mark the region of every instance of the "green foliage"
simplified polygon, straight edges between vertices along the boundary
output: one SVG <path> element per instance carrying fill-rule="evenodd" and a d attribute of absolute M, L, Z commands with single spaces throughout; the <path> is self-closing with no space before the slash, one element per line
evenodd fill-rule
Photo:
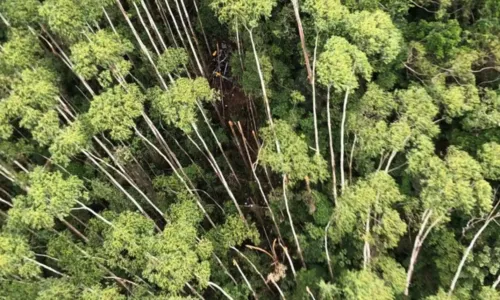
<path fill-rule="evenodd" d="M 219 299 L 277 299 L 281 290 L 287 299 L 499 299 L 495 284 L 500 268 L 500 246 L 495 219 L 479 232 L 492 209 L 498 209 L 500 173 L 500 103 L 498 79 L 500 68 L 500 6 L 498 0 L 201 0 L 197 1 L 87 0 L 0 0 L 0 299 Z M 452 296 L 446 295 L 464 252 L 474 240 Z M 195 129 L 207 144 L 206 152 L 191 138 Z M 344 151 L 344 180 L 340 180 L 340 152 Z M 208 118 L 218 141 L 211 135 L 203 119 Z M 206 76 L 200 77 L 195 61 L 200 61 Z M 348 100 L 345 124 L 341 100 Z M 315 78 L 307 78 L 309 67 L 314 68 Z M 412 281 L 406 281 L 412 263 Z"/>
<path fill-rule="evenodd" d="M 420 21 L 417 26 L 416 32 L 412 32 L 417 40 L 422 39 L 425 41 L 425 46 L 428 52 L 433 54 L 436 58 L 441 59 L 452 56 L 456 50 L 461 40 L 462 30 L 457 20 L 453 19 L 447 22 L 428 22 L 424 20 Z"/>
<path fill-rule="evenodd" d="M 335 226 L 334 236 L 335 240 L 338 240 L 347 234 L 353 233 L 368 239 L 369 243 L 377 248 L 378 252 L 382 253 L 387 250 L 396 246 L 400 238 L 406 231 L 406 225 L 400 217 L 394 207 L 403 201 L 403 197 L 400 193 L 394 179 L 384 172 L 377 172 L 349 187 L 338 201 L 338 209 L 335 210 L 333 218 Z M 372 214 L 376 216 L 371 227 L 371 232 L 365 232 L 365 224 L 368 217 L 372 220 Z"/>
<path fill-rule="evenodd" d="M 5 67 L 5 71 L 12 73 L 34 66 L 35 66 L 41 62 L 41 57 L 43 54 L 43 50 L 35 36 L 27 31 L 14 29 L 10 34 L 9 40 L 5 43 L 4 42 L 2 52 L 0 55 L 0 59 Z"/>
<path fill-rule="evenodd" d="M 326 167 L 326 162 L 321 156 L 309 156 L 309 148 L 304 137 L 296 134 L 288 123 L 281 121 L 276 121 L 273 127 L 269 126 L 262 129 L 261 134 L 264 141 L 264 145 L 259 155 L 259 159 L 264 166 L 268 166 L 275 172 L 287 175 L 291 184 L 303 180 L 307 177 L 313 183 L 323 181 L 329 176 Z M 280 153 L 276 152 L 275 137 L 280 142 Z"/>
<path fill-rule="evenodd" d="M 381 277 L 386 282 L 384 283 L 392 288 L 394 295 L 401 295 L 404 290 L 406 282 L 406 271 L 397 261 L 390 257 L 386 256 L 378 257 L 375 264 L 377 270 L 381 272 Z"/>
<path fill-rule="evenodd" d="M 77 284 L 91 285 L 100 280 L 105 273 L 103 269 L 99 267 L 97 259 L 89 255 L 84 249 L 84 245 L 72 241 L 70 234 L 66 232 L 56 237 L 51 238 L 47 246 L 47 254 L 53 257 L 57 257 L 57 265 L 66 272 L 65 273 L 71 276 L 70 281 L 74 284 L 79 285 Z"/>
<path fill-rule="evenodd" d="M 480 159 L 484 177 L 489 179 L 496 180 L 500 180 L 500 145 L 494 142 L 490 143 L 483 144 L 478 154 L 479 158 Z"/>
<path fill-rule="evenodd" d="M 103 14 L 102 7 L 105 7 L 114 2 L 110 0 L 100 1 L 102 0 L 48 0 L 43 2 L 43 3 L 39 10 L 40 15 L 47 23 L 52 31 L 53 31 L 68 41 L 74 42 L 82 37 L 82 33 L 88 30 L 87 25 L 99 20 Z"/>
<path fill-rule="evenodd" d="M 348 41 L 341 37 L 333 36 L 326 43 L 323 51 L 319 56 L 317 68 L 318 78 L 319 83 L 328 86 L 333 86 L 337 91 L 355 90 L 359 85 L 356 74 L 362 76 L 365 80 L 370 81 L 372 73 L 372 68 L 368 61 L 366 55 L 355 46 L 350 44 Z"/>
<path fill-rule="evenodd" d="M 238 24 L 246 26 L 250 28 L 256 27 L 260 18 L 263 17 L 270 17 L 272 9 L 276 5 L 276 1 L 272 0 L 213 0 L 210 5 L 218 17 L 221 22 L 226 23 Z"/>
<path fill-rule="evenodd" d="M 131 42 L 113 33 L 106 30 L 100 30 L 93 34 L 87 34 L 88 39 L 77 43 L 71 46 L 71 59 L 74 63 L 74 67 L 75 71 L 86 79 L 90 79 L 98 74 L 99 69 L 109 69 L 115 74 L 124 77 L 128 74 L 131 68 L 131 63 L 122 57 L 133 50 L 133 46 Z"/>
<path fill-rule="evenodd" d="M 93 286 L 89 289 L 85 289 L 81 295 L 81 299 L 84 300 L 91 300 L 95 299 L 106 300 L 125 300 L 126 298 L 125 296 L 120 294 L 118 289 L 113 287 L 103 287 L 96 285 L 98 286 Z"/>
<path fill-rule="evenodd" d="M 328 32 L 337 27 L 342 23 L 349 13 L 348 9 L 342 5 L 340 0 L 306 0 L 303 5 L 303 10 L 308 13 L 312 15 L 314 20 L 314 24 L 318 31 Z"/>
<path fill-rule="evenodd" d="M 186 282 L 196 280 L 200 288 L 206 288 L 210 275 L 210 265 L 208 260 L 211 256 L 213 249 L 211 242 L 205 239 L 198 241 L 196 225 L 202 220 L 202 215 L 192 197 L 187 197 L 187 199 L 171 206 L 169 217 L 170 223 L 164 230 L 160 240 L 153 244 L 149 253 L 155 258 L 150 258 L 148 263 L 143 271 L 144 276 L 165 290 L 175 294 L 182 290 Z"/>
<path fill-rule="evenodd" d="M 91 104 L 88 114 L 88 118 L 96 133 L 109 130 L 112 138 L 116 140 L 123 140 L 129 138 L 132 133 L 132 129 L 135 125 L 134 119 L 141 115 L 143 108 L 143 104 L 146 98 L 135 84 L 129 84 L 125 86 L 116 86 L 109 89 L 103 93 L 95 97 Z"/>
<path fill-rule="evenodd" d="M 254 224 L 247 226 L 241 218 L 235 215 L 230 215 L 226 220 L 224 224 L 210 231 L 207 236 L 214 246 L 214 252 L 218 254 L 223 254 L 231 247 L 242 245 L 246 241 L 250 241 L 254 244 L 260 244 L 260 236 Z"/>
<path fill-rule="evenodd" d="M 500 98 L 497 92 L 490 90 L 486 90 L 483 97 L 481 98 L 480 105 L 476 105 L 472 111 L 464 117 L 463 124 L 466 130 L 477 130 L 486 129 L 497 128 L 497 125 L 500 120 Z"/>
<path fill-rule="evenodd" d="M 70 176 L 66 178 L 59 172 L 48 172 L 37 166 L 29 175 L 29 181 L 27 194 L 16 197 L 13 202 L 13 207 L 9 212 L 9 224 L 14 228 L 18 226 L 27 226 L 35 229 L 46 228 L 50 228 L 54 226 L 54 218 L 65 218 L 76 204 L 77 201 L 85 201 L 88 197 L 87 193 L 84 191 L 83 182 L 75 176 Z"/>
<path fill-rule="evenodd" d="M 113 223 L 114 226 L 106 228 L 103 232 L 104 240 L 102 250 L 107 262 L 110 266 L 122 268 L 134 273 L 142 270 L 144 266 L 149 260 L 146 250 L 151 248 L 154 242 L 154 225 L 153 221 L 138 213 L 132 212 L 124 212 L 117 216 Z"/>
<path fill-rule="evenodd" d="M 202 78 L 191 79 L 183 78 L 179 78 L 171 85 L 167 91 L 163 91 L 158 88 L 150 90 L 148 97 L 152 101 L 152 106 L 158 116 L 166 123 L 174 126 L 182 130 L 187 133 L 191 132 L 192 128 L 192 124 L 196 122 L 197 101 L 212 102 L 215 98 L 215 92 L 210 87 L 206 79 Z"/>
<path fill-rule="evenodd" d="M 53 142 L 49 149 L 52 155 L 52 159 L 57 163 L 66 165 L 70 162 L 70 158 L 88 147 L 92 133 L 88 131 L 90 126 L 88 126 L 89 122 L 85 118 L 78 119 L 70 125 L 61 130 L 58 136 L 54 138 Z"/>
<path fill-rule="evenodd" d="M 43 284 L 43 288 L 38 294 L 37 300 L 47 300 L 54 299 L 69 300 L 74 299 L 78 296 L 79 292 L 77 286 L 65 280 L 57 279 L 47 279 Z"/>
<path fill-rule="evenodd" d="M 390 288 L 385 285 L 383 281 L 370 271 L 363 270 L 364 271 L 351 272 L 350 270 L 341 280 L 343 286 L 342 290 L 343 294 L 342 299 L 365 300 L 371 299 L 378 300 L 387 300 L 394 299 L 394 295 Z"/>
<path fill-rule="evenodd" d="M 239 56 L 235 54 L 231 59 L 232 71 L 233 75 L 241 78 L 240 82 L 244 92 L 248 95 L 255 96 L 262 96 L 262 91 L 258 71 L 253 53 L 249 52 L 245 52 L 242 58 L 244 70 L 241 68 L 241 64 L 239 60 Z M 268 85 L 273 77 L 273 65 L 269 56 L 261 53 L 258 57 L 263 78 L 266 85 Z M 272 94 L 272 90 L 267 89 L 267 94 Z"/>
<path fill-rule="evenodd" d="M 38 0 L 28 0 L 24 1 L 10 0 L 5 0 L 0 3 L 0 9 L 5 18 L 7 18 L 8 22 L 15 26 L 21 26 L 37 22 L 39 18 L 38 14 L 38 10 L 41 4 Z"/>
<path fill-rule="evenodd" d="M 164 74 L 179 72 L 181 67 L 187 64 L 189 59 L 187 51 L 183 48 L 167 48 L 161 55 L 158 59 L 158 68 L 161 73 Z"/>
<path fill-rule="evenodd" d="M 24 278 L 30 278 L 38 276 L 41 272 L 39 266 L 27 260 L 28 259 L 34 259 L 34 253 L 30 250 L 29 245 L 24 237 L 18 235 L 2 232 L 0 235 L 0 278 L 4 279 L 17 277 Z"/>
<path fill-rule="evenodd" d="M 452 118 L 463 116 L 466 113 L 473 110 L 480 102 L 478 91 L 475 86 L 471 85 L 453 85 L 445 89 L 440 88 L 439 93 L 441 97 L 443 106 L 444 106 L 446 116 L 451 119 Z"/>
<path fill-rule="evenodd" d="M 423 87 L 416 86 L 412 86 L 406 90 L 401 90 L 396 93 L 397 100 L 400 104 L 398 111 L 398 113 L 404 116 L 402 119 L 406 121 L 415 133 L 416 135 L 423 134 L 432 137 L 436 135 L 439 131 L 438 127 L 433 120 L 438 113 L 438 109 L 433 100 Z"/>
<path fill-rule="evenodd" d="M 492 194 L 491 186 L 483 178 L 481 165 L 466 153 L 454 147 L 450 147 L 444 161 L 433 155 L 429 155 L 424 161 L 420 162 L 419 172 L 422 176 L 420 180 L 423 187 L 420 196 L 423 202 L 423 206 L 445 214 L 449 213 L 451 209 L 456 209 L 465 214 L 474 214 L 487 212 L 491 208 Z M 416 157 L 410 157 L 410 168 L 412 163 L 418 163 Z M 413 155 L 417 156 L 421 154 L 416 151 Z"/>
<path fill-rule="evenodd" d="M 381 10 L 377 10 L 373 12 L 365 11 L 356 12 L 349 16 L 347 27 L 349 35 L 350 35 L 355 45 L 369 57 L 373 57 L 375 61 L 379 61 L 386 64 L 392 62 L 400 52 L 402 44 L 402 36 L 399 30 L 394 25 L 389 15 Z"/>

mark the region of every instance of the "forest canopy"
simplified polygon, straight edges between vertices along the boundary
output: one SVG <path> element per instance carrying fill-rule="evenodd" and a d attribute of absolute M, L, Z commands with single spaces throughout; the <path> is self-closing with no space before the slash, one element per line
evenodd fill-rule
<path fill-rule="evenodd" d="M 500 0 L 0 0 L 0 299 L 74 300 L 113 299 L 348 299 L 371 300 L 409 299 L 500 300 L 500 198 L 497 192 L 500 182 Z"/>

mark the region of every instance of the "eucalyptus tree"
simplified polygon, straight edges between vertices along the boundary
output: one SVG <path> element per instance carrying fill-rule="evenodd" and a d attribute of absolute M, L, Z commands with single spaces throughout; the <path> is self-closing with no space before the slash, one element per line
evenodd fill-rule
<path fill-rule="evenodd" d="M 492 199 L 492 190 L 490 185 L 482 176 L 480 164 L 466 153 L 453 147 L 449 148 L 446 157 L 442 160 L 433 154 L 428 141 L 422 143 L 420 147 L 411 151 L 409 159 L 409 169 L 417 175 L 422 186 L 422 190 L 420 194 L 421 208 L 421 220 L 417 223 L 419 230 L 415 239 L 407 274 L 405 295 L 409 295 L 409 290 L 415 265 L 424 242 L 432 229 L 448 221 L 453 210 L 460 211 L 463 215 L 476 216 L 491 211 Z"/>
<path fill-rule="evenodd" d="M 341 190 L 343 191 L 345 187 L 344 156 L 345 158 L 344 149 L 345 145 L 344 140 L 346 116 L 347 114 L 347 104 L 350 91 L 351 92 L 359 87 L 358 75 L 368 81 L 371 81 L 372 68 L 365 54 L 355 46 L 351 44 L 345 39 L 341 37 L 333 36 L 325 43 L 324 50 L 320 55 L 318 61 L 318 81 L 328 88 L 327 101 L 327 117 L 330 121 L 330 90 L 332 86 L 337 93 L 344 93 L 343 110 L 340 134 L 340 164 Z M 334 165 L 333 148 L 333 141 L 330 125 L 329 130 L 330 147 L 332 166 Z"/>
<path fill-rule="evenodd" d="M 267 93 L 266 86 L 260 60 L 257 51 L 253 35 L 253 31 L 258 25 L 259 19 L 263 17 L 267 18 L 270 17 L 272 9 L 277 3 L 273 0 L 266 0 L 262 1 L 258 0 L 253 0 L 249 1 L 243 0 L 215 0 L 210 4 L 218 16 L 220 21 L 236 27 L 241 26 L 245 28 L 249 35 L 251 43 L 258 75 L 260 82 L 264 104 L 266 108 L 267 118 L 272 130 L 273 130 L 274 124 L 271 110 Z M 279 141 L 275 136 L 275 141 L 278 152 L 280 151 Z"/>

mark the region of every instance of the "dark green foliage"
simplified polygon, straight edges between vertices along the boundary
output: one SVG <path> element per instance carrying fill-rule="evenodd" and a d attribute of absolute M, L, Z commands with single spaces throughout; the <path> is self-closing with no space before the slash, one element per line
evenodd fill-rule
<path fill-rule="evenodd" d="M 500 164 L 500 1 L 494 0 L 118 0 L 0 0 L 0 299 L 28 300 L 221 299 L 407 299 L 500 300 L 500 239 L 498 235 Z"/>

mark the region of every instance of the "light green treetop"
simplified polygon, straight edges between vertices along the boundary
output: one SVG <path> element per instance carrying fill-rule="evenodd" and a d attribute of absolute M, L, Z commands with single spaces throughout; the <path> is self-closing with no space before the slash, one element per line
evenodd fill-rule
<path fill-rule="evenodd" d="M 179 78 L 171 85 L 167 91 L 163 91 L 158 88 L 151 89 L 148 96 L 151 100 L 153 109 L 158 116 L 165 122 L 178 128 L 186 132 L 192 132 L 191 123 L 196 122 L 197 100 L 209 102 L 215 100 L 215 92 L 210 87 L 206 79 L 200 77 L 195 79 Z"/>
<path fill-rule="evenodd" d="M 259 159 L 263 165 L 268 166 L 274 171 L 281 174 L 287 174 L 291 184 L 295 183 L 308 177 L 310 181 L 314 183 L 325 180 L 328 176 L 327 165 L 326 161 L 320 156 L 315 155 L 310 157 L 309 152 L 309 147 L 305 140 L 305 137 L 298 135 L 288 123 L 279 119 L 274 124 L 274 128 L 268 127 L 261 129 L 261 136 L 264 141 L 263 147 L 259 155 Z M 277 153 L 276 148 L 274 143 L 275 139 L 274 134 L 276 134 L 276 138 L 280 141 L 281 153 Z"/>
<path fill-rule="evenodd" d="M 500 97 L 497 92 L 486 88 L 483 95 L 480 100 L 480 105 L 476 105 L 473 110 L 466 114 L 464 119 L 462 123 L 466 130 L 474 130 L 489 129 L 498 128 L 498 124 L 500 124 Z"/>
<path fill-rule="evenodd" d="M 416 134 L 423 134 L 431 137 L 436 135 L 440 130 L 433 120 L 438 113 L 438 108 L 435 104 L 432 98 L 423 87 L 417 86 L 414 85 L 405 90 L 401 90 L 396 93 L 396 99 L 399 103 L 398 110 L 398 114 L 402 115 L 404 120 L 409 124 Z"/>
<path fill-rule="evenodd" d="M 88 31 L 87 24 L 93 24 L 93 21 L 98 21 L 103 14 L 102 8 L 115 2 L 111 0 L 48 0 L 43 2 L 43 3 L 39 10 L 40 15 L 46 22 L 53 31 L 68 41 L 72 42 L 76 41 L 82 37 L 84 32 Z"/>
<path fill-rule="evenodd" d="M 303 10 L 311 14 L 314 18 L 314 22 L 316 27 L 318 31 L 327 32 L 337 27 L 339 23 L 344 22 L 348 15 L 349 11 L 346 7 L 342 5 L 340 0 L 306 0 L 303 5 Z"/>
<path fill-rule="evenodd" d="M 420 196 L 424 208 L 437 211 L 439 215 L 446 216 L 451 210 L 456 209 L 467 215 L 475 215 L 485 213 L 491 209 L 492 199 L 492 190 L 490 184 L 483 179 L 481 165 L 468 154 L 454 147 L 450 147 L 444 161 L 433 154 L 433 149 L 428 146 L 424 146 L 425 142 L 421 148 L 413 150 L 409 155 L 409 169 L 412 173 L 416 172 L 420 174 L 421 178 L 420 180 L 423 187 Z"/>
<path fill-rule="evenodd" d="M 18 196 L 13 200 L 13 208 L 8 211 L 9 215 L 8 223 L 12 228 L 16 228 L 20 225 L 24 225 L 34 229 L 51 228 L 54 224 L 54 218 L 63 218 L 67 216 L 73 207 L 77 205 L 75 201 L 86 201 L 88 196 L 84 189 L 83 182 L 75 176 L 70 176 L 66 179 L 59 171 L 53 172 L 46 172 L 42 167 L 37 167 L 29 174 L 28 189 L 27 194 Z"/>
<path fill-rule="evenodd" d="M 455 85 L 455 84 L 448 87 L 444 87 L 439 85 L 435 87 L 440 97 L 441 103 L 444 108 L 445 115 L 450 122 L 452 118 L 461 117 L 466 113 L 473 110 L 480 104 L 480 100 L 478 90 L 475 85 L 467 84 L 469 85 Z"/>
<path fill-rule="evenodd" d="M 158 58 L 158 68 L 161 73 L 165 75 L 169 73 L 179 72 L 180 68 L 188 63 L 189 57 L 187 51 L 183 48 L 167 48 Z"/>
<path fill-rule="evenodd" d="M 341 278 L 343 296 L 342 299 L 351 300 L 393 300 L 395 297 L 390 287 L 386 286 L 383 280 L 381 279 L 372 272 L 367 270 L 363 270 L 361 271 L 348 271 L 346 275 Z"/>
<path fill-rule="evenodd" d="M 383 252 L 396 246 L 400 238 L 406 231 L 406 224 L 400 217 L 398 212 L 394 208 L 397 204 L 402 202 L 404 198 L 400 193 L 397 185 L 393 178 L 385 172 L 377 172 L 371 174 L 366 178 L 347 188 L 339 201 L 338 209 L 334 213 L 334 218 L 337 230 L 333 231 L 336 241 L 346 234 L 353 233 L 360 236 L 365 236 L 365 224 L 368 213 L 374 214 L 378 220 L 372 222 L 370 237 L 368 237 L 370 244 L 375 245 L 379 253 Z"/>
<path fill-rule="evenodd" d="M 90 79 L 98 74 L 99 68 L 106 70 L 110 70 L 114 73 L 124 77 L 127 75 L 131 68 L 131 63 L 122 57 L 127 53 L 133 51 L 133 46 L 131 42 L 126 39 L 119 36 L 112 32 L 105 30 L 100 30 L 93 34 L 88 34 L 89 41 L 86 39 L 71 46 L 71 59 L 74 63 L 75 71 L 81 75 L 86 79 Z"/>
<path fill-rule="evenodd" d="M 213 249 L 211 242 L 206 239 L 197 239 L 198 232 L 197 227 L 203 216 L 191 195 L 185 193 L 178 196 L 180 201 L 170 207 L 170 211 L 167 217 L 170 223 L 166 227 L 161 235 L 151 248 L 150 252 L 154 257 L 150 258 L 143 271 L 144 276 L 170 293 L 175 294 L 181 291 L 187 282 L 196 281 L 201 288 L 206 288 L 210 275 L 210 265 L 209 260 L 211 257 Z"/>
<path fill-rule="evenodd" d="M 259 20 L 263 17 L 270 17 L 272 9 L 276 4 L 276 0 L 215 0 L 209 5 L 215 12 L 222 23 L 229 23 L 233 24 L 237 23 L 248 27 L 253 28 L 257 26 Z"/>
<path fill-rule="evenodd" d="M 0 107 L 2 111 L 0 114 L 0 131 L 4 138 L 8 138 L 12 132 L 12 128 L 8 122 L 20 118 L 19 125 L 31 131 L 35 140 L 43 145 L 49 144 L 57 134 L 59 130 L 59 122 L 58 115 L 55 109 L 58 104 L 58 99 L 59 91 L 56 84 L 56 77 L 52 72 L 44 68 L 36 68 L 34 69 L 26 69 L 20 74 L 20 78 L 16 78 L 12 84 L 12 91 L 9 97 L 0 102 Z"/>
<path fill-rule="evenodd" d="M 128 84 L 124 86 L 115 86 L 107 90 L 103 93 L 94 97 L 88 112 L 88 119 L 96 132 L 110 131 L 111 137 L 116 140 L 123 140 L 129 138 L 132 133 L 132 129 L 135 125 L 134 119 L 140 116 L 143 110 L 143 104 L 146 97 L 135 84 Z"/>
<path fill-rule="evenodd" d="M 494 142 L 483 144 L 478 154 L 479 159 L 483 172 L 484 177 L 489 179 L 496 180 L 500 180 L 500 145 Z"/>
<path fill-rule="evenodd" d="M 57 257 L 57 267 L 65 272 L 64 273 L 70 276 L 70 281 L 75 284 L 80 284 L 89 286 L 100 280 L 105 273 L 103 269 L 99 267 L 97 258 L 89 256 L 92 254 L 86 254 L 82 252 L 85 251 L 92 253 L 96 250 L 90 248 L 86 248 L 82 243 L 72 241 L 72 237 L 68 230 L 56 236 L 51 237 L 47 245 L 47 254 L 53 257 Z"/>
<path fill-rule="evenodd" d="M 8 41 L 2 45 L 3 49 L 0 53 L 0 60 L 5 66 L 7 68 L 1 71 L 6 72 L 13 73 L 16 71 L 20 71 L 30 67 L 34 67 L 38 65 L 43 61 L 41 58 L 43 54 L 43 50 L 39 43 L 37 38 L 30 32 L 18 29 L 14 29 L 10 32 Z"/>
<path fill-rule="evenodd" d="M 81 116 L 79 118 L 69 125 L 62 129 L 54 139 L 53 143 L 50 145 L 49 150 L 52 155 L 52 159 L 57 163 L 66 165 L 70 162 L 70 158 L 84 150 L 90 146 L 90 142 L 93 132 L 92 126 L 85 116 Z"/>
<path fill-rule="evenodd" d="M 29 245 L 26 240 L 26 239 L 21 236 L 2 232 L 0 235 L 0 278 L 5 279 L 14 276 L 24 278 L 32 278 L 38 276 L 41 272 L 40 267 L 25 258 L 34 259 L 35 255 L 30 249 Z"/>
<path fill-rule="evenodd" d="M 125 295 L 120 294 L 119 290 L 117 288 L 113 287 L 102 287 L 98 285 L 96 285 L 89 288 L 87 288 L 82 292 L 81 297 L 82 300 L 93 300 L 97 299 L 102 300 L 125 300 L 127 299 Z"/>
<path fill-rule="evenodd" d="M 372 12 L 366 11 L 356 12 L 350 15 L 347 22 L 348 33 L 356 46 L 368 56 L 376 60 L 386 64 L 392 62 L 400 52 L 403 42 L 402 34 L 395 26 L 392 21 L 390 15 L 380 10 L 376 10 Z"/>
<path fill-rule="evenodd" d="M 114 226 L 105 228 L 103 232 L 104 242 L 102 245 L 102 255 L 107 258 L 107 263 L 111 266 L 126 269 L 133 274 L 141 272 L 149 259 L 147 254 L 149 250 L 154 242 L 154 233 L 155 229 L 153 221 L 147 218 L 139 213 L 127 211 L 120 214 L 112 221 Z"/>
<path fill-rule="evenodd" d="M 326 43 L 323 53 L 320 54 L 317 67 L 318 81 L 325 86 L 333 86 L 336 90 L 341 91 L 352 90 L 358 88 L 358 82 L 357 75 L 362 76 L 365 80 L 370 81 L 372 73 L 372 68 L 368 61 L 366 55 L 355 46 L 350 44 L 347 40 L 341 37 L 333 36 Z"/>
<path fill-rule="evenodd" d="M 21 26 L 26 25 L 32 23 L 36 23 L 39 19 L 38 10 L 41 5 L 40 0 L 27 0 L 23 1 L 13 0 L 5 0 L 0 3 L 0 9 L 2 13 L 9 23 L 14 26 Z"/>

